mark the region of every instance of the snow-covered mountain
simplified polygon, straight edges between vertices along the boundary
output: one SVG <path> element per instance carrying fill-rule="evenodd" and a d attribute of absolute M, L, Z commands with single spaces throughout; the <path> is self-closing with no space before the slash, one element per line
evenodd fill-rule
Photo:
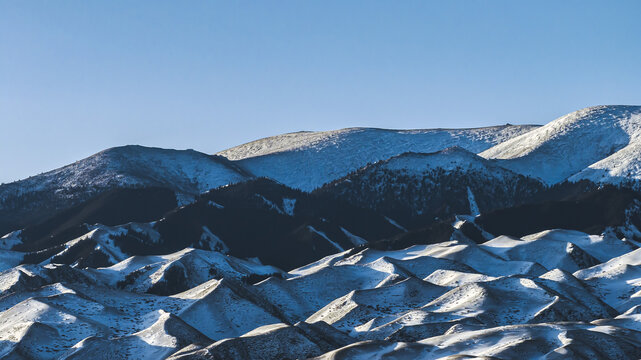
<path fill-rule="evenodd" d="M 407 152 L 430 153 L 454 146 L 459 146 L 472 152 L 477 153 L 502 142 L 536 128 L 536 125 L 507 125 L 482 128 L 468 129 L 391 130 L 367 128 L 354 128 L 322 132 L 299 132 L 265 138 L 216 153 L 234 161 L 240 166 L 255 175 L 268 177 L 295 188 L 310 191 L 326 183 L 344 176 L 370 163 L 386 159 Z"/>
<path fill-rule="evenodd" d="M 539 181 L 517 174 L 460 147 L 452 147 L 433 153 L 405 153 L 364 167 L 342 178 L 327 184 L 314 192 L 327 194 L 359 206 L 373 209 L 390 218 L 399 219 L 407 227 L 428 223 L 435 218 L 445 218 L 457 214 L 467 214 L 476 215 L 481 211 L 485 212 L 494 209 L 510 207 L 529 199 L 535 194 L 542 191 L 544 187 Z"/>
<path fill-rule="evenodd" d="M 211 156 L 192 150 L 171 150 L 138 146 L 125 146 L 106 150 L 64 167 L 19 181 L 0 186 L 0 213 L 4 223 L 7 219 L 31 220 L 35 217 L 44 217 L 59 209 L 64 209 L 110 189 L 119 188 L 161 187 L 174 191 L 180 203 L 189 202 L 197 195 L 210 189 L 249 178 L 243 171 L 222 157 Z M 0 223 L 0 231 L 4 227 Z"/>
<path fill-rule="evenodd" d="M 374 129 L 349 129 L 330 132 L 286 134 L 245 144 L 216 155 L 132 146 L 110 149 L 63 168 L 0 187 L 0 359 L 385 359 L 533 358 L 542 359 L 641 359 L 641 167 L 641 106 L 602 106 L 577 111 L 542 127 L 508 126 L 475 129 L 398 131 Z"/>
<path fill-rule="evenodd" d="M 5 198 L 10 195 L 18 195 L 54 189 L 59 192 L 71 192 L 77 188 L 100 189 L 118 187 L 139 187 L 146 186 L 169 187 L 175 189 L 177 193 L 185 195 L 195 195 L 216 187 L 245 179 L 246 177 L 241 170 L 219 157 L 210 156 L 193 150 L 172 150 L 139 146 L 124 146 L 105 150 L 87 158 L 67 166 L 20 181 L 3 186 L 0 197 Z"/>
<path fill-rule="evenodd" d="M 641 179 L 641 158 L 639 150 L 641 149 L 641 106 L 596 106 L 577 111 L 559 118 L 541 127 L 501 143 L 480 153 L 484 157 L 490 159 L 498 159 L 500 165 L 519 173 L 538 178 L 549 184 L 557 183 L 569 178 L 573 180 L 588 179 L 594 181 L 609 183 L 619 183 Z"/>
<path fill-rule="evenodd" d="M 160 187 L 169 189 L 174 192 L 180 204 L 188 204 L 199 194 L 217 187 L 243 181 L 258 176 L 266 176 L 287 185 L 309 191 L 325 183 L 336 179 L 371 162 L 385 159 L 408 151 L 431 152 L 458 145 L 475 153 L 536 127 L 507 125 L 480 129 L 430 130 L 348 129 L 328 132 L 308 132 L 289 134 L 263 139 L 221 152 L 217 155 L 208 155 L 192 150 L 181 151 L 137 146 L 126 146 L 108 149 L 64 167 L 12 183 L 0 185 L 0 233 L 4 234 L 28 225 L 37 219 L 49 216 L 78 204 L 92 197 L 113 189 Z"/>

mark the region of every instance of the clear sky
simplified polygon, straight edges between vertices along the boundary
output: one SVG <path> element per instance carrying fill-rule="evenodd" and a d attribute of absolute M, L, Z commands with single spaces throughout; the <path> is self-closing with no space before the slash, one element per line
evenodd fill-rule
<path fill-rule="evenodd" d="M 0 182 L 12 181 L 72 162 L 108 147 L 131 144 L 183 149 L 190 148 L 210 153 L 265 136 L 300 130 L 323 130 L 356 126 L 399 128 L 473 127 L 509 123 L 545 123 L 576 109 L 596 104 L 641 104 L 641 1 L 341 1 L 42 1 L 0 0 Z"/>

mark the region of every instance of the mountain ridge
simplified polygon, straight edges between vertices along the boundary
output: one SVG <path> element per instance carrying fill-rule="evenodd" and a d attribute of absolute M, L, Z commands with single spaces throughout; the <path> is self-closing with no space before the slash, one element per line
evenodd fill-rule
<path fill-rule="evenodd" d="M 641 192 L 632 173 L 640 157 L 630 135 L 637 132 L 636 108 L 596 107 L 570 114 L 552 126 L 535 128 L 521 135 L 488 149 L 515 159 L 484 157 L 476 153 L 501 138 L 492 130 L 425 130 L 416 134 L 354 129 L 325 134 L 294 133 L 289 150 L 257 156 L 266 163 L 236 161 L 192 151 L 178 151 L 132 146 L 108 150 L 33 180 L 32 196 L 2 198 L 0 218 L 16 230 L 0 238 L 0 358 L 68 359 L 95 358 L 179 359 L 384 358 L 538 358 L 641 359 Z M 546 158 L 561 167 L 547 180 L 533 177 Z M 272 161 L 291 174 L 291 178 L 259 176 Z M 255 151 L 271 151 L 284 144 L 265 139 Z M 4 216 L 13 210 L 26 215 L 25 225 Z M 296 187 L 316 185 L 327 179 L 333 179 L 310 192 Z M 567 180 L 563 172 L 584 174 Z M 590 148 L 590 138 L 605 146 Z M 578 161 L 553 162 L 564 156 Z"/>
<path fill-rule="evenodd" d="M 409 151 L 420 152 L 432 152 L 456 145 L 463 147 L 473 152 L 479 152 L 505 140 L 536 127 L 531 125 L 505 125 L 501 126 L 467 129 L 434 129 L 412 130 L 394 130 L 367 128 L 353 128 L 323 132 L 290 133 L 261 139 L 216 153 L 234 160 L 254 175 L 269 177 L 291 187 L 310 191 L 366 165 L 378 161 Z M 314 166 L 300 166 L 300 164 L 314 164 Z M 297 169 L 297 173 L 292 173 L 292 169 Z"/>
<path fill-rule="evenodd" d="M 638 164 L 641 160 L 634 150 L 639 148 L 641 139 L 641 106 L 595 106 L 582 109 L 563 116 L 541 127 L 506 141 L 482 152 L 478 155 L 490 159 L 494 159 L 502 166 L 525 175 L 536 177 L 549 184 L 557 183 L 570 178 L 574 180 L 586 179 L 591 177 L 578 175 L 582 171 L 591 167 L 618 153 L 629 146 L 635 145 L 626 158 L 633 157 L 636 163 L 631 165 L 635 170 L 636 177 Z M 607 163 L 597 167 L 608 171 Z"/>

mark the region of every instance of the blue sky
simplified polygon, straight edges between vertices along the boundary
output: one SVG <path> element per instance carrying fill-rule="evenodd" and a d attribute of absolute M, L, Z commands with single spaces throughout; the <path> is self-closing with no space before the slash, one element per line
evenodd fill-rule
<path fill-rule="evenodd" d="M 9 182 L 70 163 L 108 147 L 131 144 L 183 149 L 190 148 L 211 153 L 254 139 L 285 132 L 363 126 L 393 128 L 470 127 L 509 123 L 544 123 L 579 108 L 600 104 L 641 104 L 641 1 L 280 1 L 0 1 L 0 182 Z"/>

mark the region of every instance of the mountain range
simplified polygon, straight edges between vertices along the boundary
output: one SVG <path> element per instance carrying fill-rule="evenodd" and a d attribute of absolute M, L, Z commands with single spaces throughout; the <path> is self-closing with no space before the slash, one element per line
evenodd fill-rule
<path fill-rule="evenodd" d="M 641 106 L 596 106 L 570 113 L 544 125 L 507 125 L 473 129 L 392 130 L 363 128 L 285 134 L 258 140 L 214 154 L 134 146 L 114 147 L 56 170 L 0 186 L 0 257 L 0 359 L 259 359 L 448 358 L 641 359 Z"/>

